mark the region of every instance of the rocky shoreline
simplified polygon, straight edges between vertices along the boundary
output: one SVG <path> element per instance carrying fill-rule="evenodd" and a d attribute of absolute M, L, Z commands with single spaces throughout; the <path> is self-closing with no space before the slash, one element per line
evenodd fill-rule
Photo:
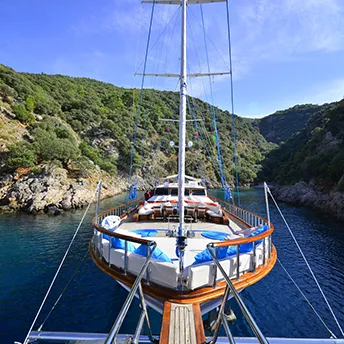
<path fill-rule="evenodd" d="M 99 171 L 91 176 L 78 176 L 77 171 L 71 172 L 59 167 L 44 167 L 40 173 L 36 174 L 26 170 L 18 171 L 12 175 L 8 175 L 0 179 L 0 212 L 24 211 L 32 214 L 43 213 L 47 213 L 57 215 L 66 210 L 75 209 L 80 208 L 88 204 L 95 192 L 97 183 L 102 177 L 102 187 L 101 198 L 104 199 L 119 194 L 127 189 L 125 179 L 120 177 L 112 177 L 103 174 Z"/>
<path fill-rule="evenodd" d="M 338 220 L 344 220 L 344 193 L 334 190 L 327 192 L 324 191 L 320 188 L 314 185 L 302 181 L 290 186 L 283 186 L 275 185 L 271 187 L 274 197 L 280 201 L 290 204 L 309 207 L 311 208 L 332 216 Z"/>

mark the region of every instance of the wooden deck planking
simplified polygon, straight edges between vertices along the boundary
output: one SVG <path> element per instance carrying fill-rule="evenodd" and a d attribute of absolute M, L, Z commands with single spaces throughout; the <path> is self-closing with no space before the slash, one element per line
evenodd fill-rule
<path fill-rule="evenodd" d="M 169 302 L 165 302 L 160 338 L 160 344 L 178 344 L 182 343 L 191 344 L 199 344 L 204 343 L 206 339 L 204 331 L 200 307 L 200 304 L 177 304 Z"/>

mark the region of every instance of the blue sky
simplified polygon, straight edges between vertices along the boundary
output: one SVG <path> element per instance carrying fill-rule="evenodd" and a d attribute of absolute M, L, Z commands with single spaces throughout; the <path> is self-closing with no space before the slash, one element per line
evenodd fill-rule
<path fill-rule="evenodd" d="M 339 100 L 344 97 L 344 0 L 231 0 L 232 39 L 235 113 L 248 117 L 260 117 L 300 103 L 321 103 Z M 141 79 L 133 76 L 135 70 L 141 71 L 150 15 L 151 5 L 141 5 L 139 0 L 72 0 L 47 1 L 39 0 L 1 0 L 0 42 L 0 62 L 20 71 L 90 77 L 126 87 L 139 87 Z M 147 72 L 163 72 L 178 73 L 180 43 L 179 39 L 180 25 L 178 6 L 156 6 Z M 210 70 L 216 72 L 228 70 L 228 48 L 226 38 L 226 27 L 225 4 L 203 4 Z M 193 73 L 208 71 L 199 5 L 191 5 L 188 13 L 189 61 L 188 70 Z M 197 78 L 189 81 L 189 92 L 210 102 L 213 97 L 215 105 L 225 109 L 230 109 L 229 77 L 221 76 L 210 80 Z M 178 90 L 177 79 L 147 78 L 145 86 Z"/>

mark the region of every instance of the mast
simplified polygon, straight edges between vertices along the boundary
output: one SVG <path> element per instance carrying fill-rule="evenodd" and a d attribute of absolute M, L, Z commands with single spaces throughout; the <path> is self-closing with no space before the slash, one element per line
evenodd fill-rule
<path fill-rule="evenodd" d="M 178 193 L 179 215 L 179 224 L 178 235 L 181 236 L 183 235 L 184 225 L 184 205 L 185 183 L 185 148 L 186 126 L 186 99 L 187 93 L 186 76 L 187 78 L 186 69 L 186 14 L 187 0 L 181 0 L 182 4 L 181 47 L 181 59 L 180 82 L 180 110 L 179 133 L 179 146 L 178 179 Z"/>

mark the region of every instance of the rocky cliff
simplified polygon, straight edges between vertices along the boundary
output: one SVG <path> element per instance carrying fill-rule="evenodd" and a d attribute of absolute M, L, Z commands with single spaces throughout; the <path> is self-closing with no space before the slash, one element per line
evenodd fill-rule
<path fill-rule="evenodd" d="M 289 204 L 309 207 L 322 213 L 330 215 L 339 220 L 344 220 L 344 193 L 336 190 L 325 191 L 313 183 L 309 184 L 303 181 L 302 181 L 290 186 L 274 186 L 272 189 L 274 197 L 279 200 Z"/>
<path fill-rule="evenodd" d="M 126 190 L 126 184 L 123 178 L 119 177 L 110 177 L 99 172 L 91 177 L 84 177 L 75 175 L 71 176 L 69 171 L 55 166 L 44 166 L 39 174 L 35 174 L 29 169 L 19 169 L 12 175 L 8 175 L 0 179 L 0 211 L 4 212 L 18 210 L 33 213 L 43 212 L 57 214 L 64 210 L 75 209 L 87 205 L 95 194 L 97 182 L 102 178 L 102 187 L 101 194 L 102 198 L 110 197 Z"/>

